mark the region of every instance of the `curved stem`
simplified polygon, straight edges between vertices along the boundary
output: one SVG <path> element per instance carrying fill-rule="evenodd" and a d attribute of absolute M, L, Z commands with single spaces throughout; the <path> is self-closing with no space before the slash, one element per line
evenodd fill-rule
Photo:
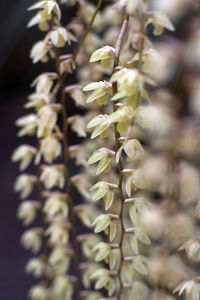
<path fill-rule="evenodd" d="M 122 171 L 123 169 L 121 159 L 119 159 L 119 161 L 117 165 L 118 169 L 119 182 L 118 183 L 118 190 L 120 198 L 121 203 L 120 214 L 119 216 L 120 218 L 121 234 L 119 243 L 120 255 L 120 263 L 117 275 L 119 279 L 120 286 L 117 297 L 118 300 L 122 297 L 121 296 L 123 289 L 123 282 L 121 276 L 122 269 L 123 265 L 123 241 L 125 233 L 125 226 L 123 221 L 124 209 L 124 205 L 125 197 L 123 193 L 122 182 L 123 184 L 123 175 Z M 123 22 L 120 32 L 116 45 L 116 53 L 114 63 L 113 74 L 115 70 L 119 63 L 119 58 L 123 40 L 125 34 L 128 27 L 129 17 L 127 14 Z M 115 142 L 116 154 L 120 147 L 120 143 L 119 141 L 120 135 L 117 130 L 117 124 L 114 125 Z M 115 81 L 112 86 L 112 91 L 113 97 L 117 92 L 117 84 Z M 116 103 L 117 102 L 113 103 L 113 111 L 116 111 Z"/>

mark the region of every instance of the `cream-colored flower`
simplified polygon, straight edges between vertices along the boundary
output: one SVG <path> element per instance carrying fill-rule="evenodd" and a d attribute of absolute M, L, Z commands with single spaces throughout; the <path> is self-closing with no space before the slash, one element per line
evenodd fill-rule
<path fill-rule="evenodd" d="M 72 177 L 71 176 L 71 181 L 75 186 L 80 193 L 82 195 L 86 198 L 90 198 L 90 193 L 88 192 L 89 188 L 91 185 L 89 181 L 86 177 L 87 176 L 85 176 L 81 174 L 78 174 L 76 175 Z"/>
<path fill-rule="evenodd" d="M 20 161 L 20 170 L 22 171 L 26 169 L 30 164 L 32 159 L 36 153 L 36 148 L 33 147 L 28 145 L 22 145 L 18 147 L 17 147 L 13 153 L 11 160 L 14 162 Z"/>
<path fill-rule="evenodd" d="M 31 85 L 31 87 L 35 87 L 37 93 L 41 93 L 48 94 L 50 91 L 53 85 L 53 79 L 54 81 L 57 77 L 57 74 L 55 73 L 43 73 L 35 78 L 35 79 Z"/>
<path fill-rule="evenodd" d="M 179 297 L 185 290 L 185 293 L 186 297 L 193 300 L 197 300 L 199 299 L 200 291 L 200 285 L 199 278 L 195 278 L 193 279 L 188 281 L 186 280 L 179 284 L 173 292 L 180 292 L 178 293 Z"/>
<path fill-rule="evenodd" d="M 163 31 L 164 33 L 164 28 L 165 28 L 171 31 L 174 31 L 175 29 L 173 25 L 168 18 L 163 12 L 159 11 L 150 11 L 152 12 L 148 12 L 148 16 L 146 24 L 146 26 L 151 23 L 153 24 L 155 28 L 153 32 L 155 36 L 156 35 L 162 35 Z"/>
<path fill-rule="evenodd" d="M 69 147 L 70 157 L 70 158 L 74 158 L 75 160 L 75 164 L 79 166 L 81 165 L 85 166 L 89 165 L 87 164 L 86 153 L 85 148 L 79 145 L 73 145 Z"/>
<path fill-rule="evenodd" d="M 48 31 L 50 26 L 49 25 L 48 21 L 44 18 L 40 12 L 38 12 L 29 22 L 27 25 L 28 29 L 29 28 L 33 26 L 38 25 L 38 28 L 42 31 Z"/>
<path fill-rule="evenodd" d="M 71 45 L 71 41 L 76 42 L 77 40 L 75 36 L 69 31 L 66 28 L 62 27 L 58 27 L 54 29 L 49 33 L 49 34 L 51 41 L 56 47 L 60 48 L 65 46 L 66 42 L 70 45 Z"/>
<path fill-rule="evenodd" d="M 49 235 L 49 239 L 52 244 L 63 246 L 66 246 L 68 242 L 69 238 L 69 234 L 67 229 L 65 225 L 60 223 L 53 223 L 47 228 L 46 233 L 48 237 Z"/>
<path fill-rule="evenodd" d="M 200 240 L 198 239 L 191 239 L 187 241 L 179 248 L 179 250 L 183 250 L 185 249 L 188 256 L 191 260 L 196 261 L 200 261 Z"/>
<path fill-rule="evenodd" d="M 51 45 L 47 45 L 46 41 L 41 40 L 34 44 L 34 45 L 31 50 L 30 57 L 33 61 L 34 64 L 40 61 L 45 63 L 46 62 L 48 61 L 48 57 L 47 55 L 50 49 L 51 49 Z"/>
<path fill-rule="evenodd" d="M 140 92 L 144 91 L 144 79 L 139 73 L 137 69 L 133 69 L 123 68 L 122 69 L 114 73 L 112 77 L 111 78 L 111 83 L 116 82 L 117 82 L 118 86 L 118 91 L 112 98 L 113 101 L 118 100 L 124 97 L 128 97 L 127 102 L 128 105 L 135 106 L 137 102 L 137 98 L 138 92 Z"/>
<path fill-rule="evenodd" d="M 95 62 L 100 61 L 101 63 L 102 68 L 106 69 L 110 69 L 111 67 L 110 57 L 111 58 L 113 58 L 115 55 L 115 50 L 114 48 L 109 46 L 106 46 L 96 50 L 91 56 L 90 58 L 90 62 Z"/>
<path fill-rule="evenodd" d="M 38 253 L 41 247 L 42 243 L 42 232 L 40 228 L 32 228 L 34 229 L 26 230 L 23 234 L 21 240 L 21 242 L 24 248 L 28 250 L 28 249 L 32 250 L 33 253 Z"/>
<path fill-rule="evenodd" d="M 27 273 L 31 273 L 35 276 L 34 277 L 38 278 L 43 276 L 45 272 L 46 266 L 45 262 L 44 261 L 41 257 L 37 257 L 39 258 L 33 258 L 29 260 L 26 266 L 26 271 Z"/>
<path fill-rule="evenodd" d="M 20 193 L 20 198 L 23 199 L 30 195 L 33 189 L 33 187 L 37 180 L 38 179 L 34 176 L 23 174 L 21 175 L 19 175 L 16 180 L 14 186 L 15 191 Z"/>
<path fill-rule="evenodd" d="M 57 296 L 67 300 L 67 299 L 71 299 L 74 289 L 73 283 L 69 281 L 69 280 L 66 276 L 62 275 L 63 276 L 58 276 L 53 282 L 53 291 Z"/>
<path fill-rule="evenodd" d="M 142 59 L 143 63 L 142 68 L 143 72 L 150 73 L 154 70 L 155 66 L 156 65 L 162 63 L 163 59 L 160 55 L 155 49 L 151 48 L 150 48 L 147 50 L 143 51 Z M 135 53 L 137 54 L 127 63 L 132 63 L 139 60 L 139 53 Z"/>
<path fill-rule="evenodd" d="M 54 13 L 54 15 L 59 21 L 61 17 L 61 12 L 59 6 L 56 1 L 52 0 L 45 0 L 43 1 L 39 1 L 35 4 L 34 4 L 28 8 L 28 10 L 32 10 L 39 9 L 40 11 L 41 17 L 46 20 L 51 20 Z"/>
<path fill-rule="evenodd" d="M 40 141 L 40 148 L 36 156 L 35 162 L 37 165 L 40 161 L 42 155 L 44 158 L 45 162 L 50 163 L 51 163 L 57 158 L 60 156 L 62 149 L 61 144 L 56 137 L 52 136 L 48 136 Z"/>
<path fill-rule="evenodd" d="M 41 107 L 49 102 L 49 98 L 50 98 L 48 94 L 42 93 L 33 93 L 29 95 L 28 99 L 28 103 L 26 103 L 24 107 L 26 108 L 30 108 L 34 107 L 37 112 Z"/>
<path fill-rule="evenodd" d="M 18 209 L 17 213 L 17 217 L 22 220 L 25 226 L 28 225 L 34 221 L 36 217 L 37 211 L 40 207 L 40 202 L 36 201 L 23 201 L 25 202 L 21 203 Z"/>
<path fill-rule="evenodd" d="M 118 0 L 116 6 L 115 4 L 116 8 L 121 8 L 125 7 L 127 14 L 132 15 L 134 15 L 139 7 L 139 6 L 142 1 L 138 0 Z"/>
<path fill-rule="evenodd" d="M 36 128 L 38 124 L 38 119 L 36 114 L 29 114 L 27 115 L 22 117 L 18 119 L 17 118 L 16 124 L 17 126 L 22 127 L 18 133 L 17 135 L 20 137 L 27 135 L 29 135 L 31 136 L 35 134 Z"/>
<path fill-rule="evenodd" d="M 104 105 L 107 103 L 106 98 L 106 93 L 112 94 L 112 87 L 111 83 L 110 83 L 106 81 L 102 81 L 98 82 L 93 82 L 89 84 L 83 88 L 83 91 L 93 91 L 87 99 L 87 103 L 89 103 L 95 101 L 100 105 Z"/>
<path fill-rule="evenodd" d="M 48 289 L 48 288 L 45 287 L 45 286 L 38 284 L 34 286 L 29 290 L 29 296 L 31 300 L 48 300 L 49 298 L 50 293 Z"/>
<path fill-rule="evenodd" d="M 45 137 L 51 134 L 54 128 L 57 121 L 57 112 L 49 105 L 45 105 L 39 110 L 38 115 L 39 121 L 38 119 L 38 124 L 37 137 Z"/>
<path fill-rule="evenodd" d="M 66 217 L 68 213 L 68 208 L 66 204 L 66 200 L 64 196 L 59 193 L 57 193 L 55 192 L 50 195 L 45 202 L 44 208 L 44 212 L 45 212 L 47 216 L 52 217 L 56 216 L 56 215 L 60 216 L 64 218 L 66 218 Z"/>
<path fill-rule="evenodd" d="M 68 122 L 71 126 L 72 130 L 76 132 L 79 137 L 86 137 L 87 135 L 86 130 L 86 126 L 84 118 L 79 115 L 75 115 L 75 116 L 68 118 Z"/>
<path fill-rule="evenodd" d="M 42 173 L 40 178 L 43 183 L 45 187 L 45 188 L 50 189 L 56 186 L 63 188 L 65 183 L 64 171 L 62 166 L 44 166 Z"/>
<path fill-rule="evenodd" d="M 70 264 L 71 257 L 67 250 L 66 251 L 66 247 L 56 247 L 56 248 L 52 250 L 49 256 L 49 264 L 55 268 L 55 267 L 59 268 L 60 271 L 64 273 L 68 268 Z"/>

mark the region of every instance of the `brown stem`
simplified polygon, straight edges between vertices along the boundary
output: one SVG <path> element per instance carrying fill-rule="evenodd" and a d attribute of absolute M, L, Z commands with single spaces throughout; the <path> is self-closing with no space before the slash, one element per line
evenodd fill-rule
<path fill-rule="evenodd" d="M 72 240 L 72 244 L 74 251 L 74 264 L 76 279 L 77 279 L 76 286 L 76 298 L 77 300 L 81 299 L 81 275 L 79 267 L 80 263 L 79 258 L 79 252 L 78 241 L 77 236 L 78 236 L 76 228 L 75 213 L 74 205 L 72 195 L 72 189 L 71 176 L 69 166 L 69 162 L 70 156 L 68 138 L 68 129 L 69 125 L 67 121 L 68 114 L 66 106 L 66 98 L 65 87 L 63 78 L 60 74 L 59 72 L 60 64 L 59 57 L 59 53 L 57 48 L 53 48 L 56 56 L 56 67 L 59 78 L 58 77 L 59 84 L 61 88 L 61 99 L 62 111 L 61 109 L 62 115 L 62 125 L 64 156 L 64 170 L 66 181 L 66 190 L 67 200 L 69 208 L 69 213 L 70 223 L 72 224 L 71 228 Z"/>
<path fill-rule="evenodd" d="M 38 164 L 37 169 L 37 175 L 36 173 L 37 179 L 37 187 L 39 198 L 40 204 L 41 202 L 40 215 L 41 221 L 41 225 L 44 230 L 43 239 L 43 253 L 45 258 L 45 262 L 47 265 L 47 261 L 49 253 L 48 244 L 48 240 L 45 234 L 45 229 L 47 228 L 47 224 L 45 220 L 45 214 L 43 210 L 44 206 L 44 205 L 43 186 L 41 181 L 40 178 L 41 171 L 40 164 Z M 45 279 L 48 287 L 50 284 L 50 280 L 46 275 L 46 277 Z M 37 147 L 37 151 L 39 151 L 39 142 L 38 140 Z"/>
<path fill-rule="evenodd" d="M 121 235 L 119 243 L 120 255 L 120 263 L 117 275 L 119 279 L 120 286 L 117 297 L 118 300 L 122 297 L 121 296 L 123 289 L 123 282 L 121 277 L 121 273 L 123 265 L 123 241 L 125 233 L 125 228 L 123 220 L 124 210 L 124 205 L 125 197 L 123 193 L 122 182 L 123 184 L 123 174 L 122 172 L 123 168 L 122 163 L 120 158 L 118 163 L 117 163 L 119 179 L 118 186 L 118 190 L 121 202 L 120 214 L 119 217 L 120 217 Z M 120 32 L 116 45 L 116 53 L 114 61 L 113 73 L 115 72 L 117 65 L 118 67 L 119 61 L 120 53 L 124 36 L 128 27 L 129 16 L 127 14 L 123 22 Z M 117 130 L 117 124 L 114 125 L 115 143 L 115 148 L 116 154 L 120 147 L 120 143 L 119 140 L 120 136 L 119 132 Z M 112 86 L 112 95 L 114 96 L 117 92 L 117 84 L 115 81 Z M 113 111 L 116 111 L 116 102 L 114 103 L 113 101 Z"/>

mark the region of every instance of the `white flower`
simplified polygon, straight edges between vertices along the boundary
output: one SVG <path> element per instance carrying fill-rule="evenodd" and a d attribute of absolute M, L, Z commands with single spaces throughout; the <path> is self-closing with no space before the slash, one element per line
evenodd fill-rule
<path fill-rule="evenodd" d="M 57 215 L 61 216 L 64 218 L 67 216 L 68 212 L 68 208 L 65 201 L 66 201 L 65 197 L 58 193 L 52 193 L 52 195 L 48 197 L 48 198 L 45 203 L 44 207 L 44 211 L 48 217 L 53 217 Z"/>
<path fill-rule="evenodd" d="M 194 261 L 200 261 L 200 240 L 198 239 L 191 239 L 187 241 L 179 248 L 179 250 L 183 250 L 186 249 L 186 252 L 189 258 Z"/>
<path fill-rule="evenodd" d="M 46 233 L 49 237 L 51 243 L 54 244 L 64 246 L 67 244 L 69 238 L 69 234 L 67 229 L 65 225 L 58 223 L 52 223 L 47 229 Z"/>
<path fill-rule="evenodd" d="M 200 290 L 199 278 L 195 278 L 193 279 L 188 281 L 186 280 L 179 284 L 173 292 L 177 292 L 179 291 L 178 295 L 180 296 L 184 291 L 187 298 L 189 298 L 193 300 L 199 300 Z"/>
<path fill-rule="evenodd" d="M 62 298 L 68 300 L 66 299 L 71 299 L 73 292 L 74 288 L 72 282 L 70 282 L 66 276 L 62 275 L 63 276 L 58 276 L 53 282 L 53 290 L 56 295 L 61 297 Z"/>
<path fill-rule="evenodd" d="M 35 134 L 36 128 L 38 124 L 38 119 L 36 114 L 29 114 L 27 115 L 22 117 L 17 120 L 16 123 L 17 126 L 22 127 L 20 131 L 18 132 L 18 136 L 21 137 L 27 135 L 31 135 L 31 136 Z"/>
<path fill-rule="evenodd" d="M 42 232 L 40 228 L 33 228 L 35 229 L 31 229 L 24 232 L 21 239 L 21 242 L 24 248 L 28 250 L 29 249 L 31 249 L 33 253 L 37 253 L 40 250 L 42 242 L 41 237 Z"/>
<path fill-rule="evenodd" d="M 23 199 L 30 195 L 31 191 L 32 193 L 33 185 L 36 183 L 37 179 L 35 176 L 27 175 L 23 174 L 19 176 L 18 176 L 15 182 L 14 188 L 16 192 L 20 192 L 20 198 Z"/>
<path fill-rule="evenodd" d="M 40 258 L 33 258 L 29 260 L 26 266 L 26 272 L 28 273 L 32 273 L 36 278 L 37 276 L 37 278 L 42 276 L 45 272 L 45 267 L 46 269 L 45 263 L 43 259 L 39 257 Z"/>
<path fill-rule="evenodd" d="M 100 61 L 102 68 L 106 69 L 110 69 L 111 65 L 110 62 L 110 58 L 111 58 L 115 56 L 115 50 L 114 48 L 109 46 L 106 46 L 96 50 L 91 56 L 90 58 L 90 62 L 95 62 Z"/>
<path fill-rule="evenodd" d="M 36 87 L 36 91 L 37 93 L 41 93 L 48 94 L 50 91 L 53 85 L 53 79 L 54 81 L 57 77 L 58 76 L 54 73 L 43 73 L 35 78 L 35 79 L 31 85 L 31 87 Z"/>
<path fill-rule="evenodd" d="M 22 171 L 26 169 L 29 165 L 33 157 L 36 153 L 36 149 L 35 148 L 28 145 L 22 145 L 18 147 L 17 147 L 13 153 L 11 160 L 14 162 L 21 161 L 20 164 L 20 170 Z"/>
<path fill-rule="evenodd" d="M 42 62 L 46 62 L 48 61 L 48 57 L 47 55 L 50 49 L 51 49 L 51 45 L 47 45 L 46 42 L 46 41 L 41 40 L 34 44 L 34 45 L 31 50 L 30 57 L 33 61 L 34 64 L 40 61 Z"/>
<path fill-rule="evenodd" d="M 159 11 L 150 11 L 152 12 L 148 12 L 148 18 L 146 24 L 146 26 L 151 23 L 155 26 L 154 31 L 153 30 L 154 35 L 161 35 L 163 33 L 164 29 L 165 28 L 171 31 L 174 31 L 175 29 L 173 25 L 168 18 L 163 12 Z"/>
<path fill-rule="evenodd" d="M 23 220 L 24 225 L 28 225 L 33 222 L 36 217 L 37 211 L 40 206 L 40 203 L 37 201 L 26 201 L 22 203 L 21 203 L 19 207 L 17 212 L 17 216 L 18 218 Z"/>
<path fill-rule="evenodd" d="M 89 165 L 87 163 L 86 156 L 86 152 L 84 148 L 82 146 L 78 145 L 73 145 L 69 147 L 70 157 L 70 158 L 74 158 L 75 160 L 75 164 L 79 166 L 81 165 L 85 166 Z"/>
<path fill-rule="evenodd" d="M 28 8 L 28 10 L 31 10 L 40 9 L 40 13 L 42 18 L 46 20 L 51 20 L 53 13 L 57 18 L 59 21 L 61 17 L 61 12 L 59 6 L 56 1 L 52 0 L 43 0 L 45 1 L 40 1 L 33 5 Z"/>
<path fill-rule="evenodd" d="M 61 188 L 63 188 L 64 187 L 65 179 L 64 175 L 63 168 L 59 166 L 45 166 L 43 170 L 40 178 L 43 183 L 44 183 L 45 187 L 45 188 L 49 189 L 53 187 L 57 186 Z"/>
<path fill-rule="evenodd" d="M 87 136 L 86 131 L 86 126 L 84 118 L 83 118 L 79 115 L 78 115 L 68 118 L 68 123 L 71 124 L 71 127 L 74 132 L 76 132 L 79 137 L 85 137 Z"/>
<path fill-rule="evenodd" d="M 58 247 L 54 249 L 53 249 L 49 256 L 49 263 L 51 266 L 59 268 L 59 269 L 61 272 L 65 272 L 68 268 L 69 267 L 71 258 L 69 254 L 66 249 L 66 247 Z"/>
<path fill-rule="evenodd" d="M 50 32 L 50 38 L 53 44 L 57 47 L 64 47 L 66 43 L 67 41 L 70 46 L 72 41 L 76 42 L 77 41 L 75 36 L 66 29 L 67 28 L 62 27 L 58 27 L 54 29 Z"/>
<path fill-rule="evenodd" d="M 35 107 L 36 111 L 37 111 L 44 105 L 49 102 L 49 96 L 48 94 L 40 93 L 33 93 L 29 95 L 28 100 L 29 102 L 25 104 L 24 108 L 30 108 Z"/>
<path fill-rule="evenodd" d="M 39 110 L 38 115 L 39 118 L 38 125 L 37 137 L 45 137 L 51 134 L 57 121 L 57 114 L 50 105 L 45 105 Z"/>
<path fill-rule="evenodd" d="M 112 94 L 112 87 L 111 83 L 110 83 L 106 81 L 100 81 L 98 82 L 93 82 L 89 84 L 83 88 L 83 91 L 93 91 L 89 97 L 87 99 L 87 103 L 89 103 L 95 101 L 100 105 L 106 104 L 107 103 L 106 98 L 106 93 Z"/>
<path fill-rule="evenodd" d="M 49 298 L 49 293 L 48 289 L 44 286 L 38 284 L 38 285 L 33 286 L 30 290 L 29 292 L 29 296 L 31 300 L 48 300 Z"/>
<path fill-rule="evenodd" d="M 42 31 L 47 31 L 49 30 L 49 26 L 48 21 L 45 20 L 45 18 L 43 18 L 41 13 L 39 11 L 29 22 L 27 26 L 29 28 L 33 26 L 38 25 L 38 28 Z"/>
<path fill-rule="evenodd" d="M 42 154 L 46 163 L 51 163 L 57 158 L 60 156 L 62 149 L 60 142 L 56 138 L 52 136 L 49 136 L 41 140 L 40 148 L 38 153 L 37 153 L 35 162 L 36 162 L 37 165 L 40 161 Z"/>

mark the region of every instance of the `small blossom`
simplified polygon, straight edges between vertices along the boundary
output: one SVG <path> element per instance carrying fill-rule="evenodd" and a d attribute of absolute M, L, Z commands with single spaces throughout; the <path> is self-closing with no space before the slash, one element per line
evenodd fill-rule
<path fill-rule="evenodd" d="M 24 232 L 21 239 L 21 242 L 24 248 L 28 250 L 29 249 L 31 249 L 33 253 L 35 253 L 39 252 L 42 243 L 41 234 L 42 233 L 40 228 L 33 228 L 35 229 L 31 229 Z"/>
<path fill-rule="evenodd" d="M 16 121 L 16 125 L 23 128 L 18 132 L 18 136 L 21 137 L 26 135 L 30 135 L 31 136 L 35 134 L 36 128 L 38 124 L 38 119 L 36 114 L 31 114 L 24 116 L 20 118 Z"/>
<path fill-rule="evenodd" d="M 76 37 L 65 28 L 63 27 L 58 27 L 54 29 L 49 33 L 50 37 L 51 40 L 54 45 L 59 48 L 65 46 L 65 45 L 67 41 L 70 46 L 72 41 L 76 42 L 77 41 Z"/>
<path fill-rule="evenodd" d="M 188 256 L 191 260 L 196 261 L 200 261 L 200 240 L 198 239 L 191 239 L 187 241 L 179 248 L 179 250 L 183 250 L 185 249 Z"/>
<path fill-rule="evenodd" d="M 43 259 L 39 257 L 37 258 L 33 258 L 29 260 L 26 266 L 26 271 L 27 273 L 31 273 L 37 278 L 42 277 L 45 272 L 45 263 Z"/>
<path fill-rule="evenodd" d="M 51 134 L 54 128 L 57 121 L 57 112 L 55 112 L 51 106 L 47 105 L 45 105 L 39 110 L 38 115 L 39 121 L 38 119 L 38 124 L 37 137 L 45 137 Z"/>
<path fill-rule="evenodd" d="M 70 146 L 69 149 L 70 154 L 70 158 L 74 158 L 75 160 L 75 164 L 79 166 L 81 165 L 86 166 L 87 166 L 86 153 L 86 152 L 82 146 L 78 145 L 72 145 L 74 146 Z"/>
<path fill-rule="evenodd" d="M 59 269 L 61 272 L 65 272 L 68 268 L 69 267 L 71 258 L 69 254 L 66 250 L 66 247 L 58 247 L 54 249 L 53 249 L 50 254 L 49 256 L 49 260 L 48 260 L 50 265 L 54 267 L 59 267 Z"/>
<path fill-rule="evenodd" d="M 49 196 L 45 203 L 44 208 L 44 212 L 45 212 L 47 216 L 52 217 L 57 216 L 55 215 L 61 216 L 64 218 L 67 216 L 68 212 L 68 208 L 65 202 L 66 199 L 61 195 L 58 193 L 51 193 L 53 194 Z"/>
<path fill-rule="evenodd" d="M 63 169 L 63 168 L 59 166 L 45 166 L 43 170 L 40 178 L 43 183 L 47 189 L 53 188 L 53 187 L 57 186 L 61 188 L 65 187 L 64 186 L 65 180 Z"/>
<path fill-rule="evenodd" d="M 37 165 L 40 161 L 42 155 L 44 158 L 45 162 L 50 163 L 51 163 L 57 158 L 61 155 L 61 153 L 62 149 L 61 144 L 56 137 L 50 136 L 47 137 L 41 140 L 40 148 L 36 156 L 36 157 L 35 161 Z"/>
<path fill-rule="evenodd" d="M 49 292 L 47 288 L 45 286 L 37 284 L 38 285 L 33 286 L 30 290 L 29 292 L 29 296 L 31 300 L 48 300 L 49 298 Z"/>
<path fill-rule="evenodd" d="M 146 27 L 149 23 L 153 23 L 154 27 L 155 27 L 154 32 L 153 30 L 154 35 L 161 35 L 163 33 L 164 29 L 165 28 L 171 31 L 173 31 L 175 30 L 173 25 L 168 18 L 163 12 L 157 11 L 153 11 L 148 13 L 148 18 L 146 23 Z"/>
<path fill-rule="evenodd" d="M 40 203 L 36 201 L 26 201 L 22 203 L 21 203 L 18 209 L 17 216 L 18 218 L 23 220 L 24 225 L 28 225 L 34 221 L 36 217 L 37 211 L 40 207 Z"/>
<path fill-rule="evenodd" d="M 89 103 L 95 101 L 100 105 L 104 105 L 107 103 L 105 95 L 106 95 L 106 93 L 112 94 L 112 86 L 109 82 L 105 81 L 102 81 L 98 82 L 94 82 L 89 84 L 83 88 L 83 91 L 89 91 L 94 90 L 91 94 L 87 99 L 87 103 Z"/>
<path fill-rule="evenodd" d="M 33 93 L 29 95 L 28 100 L 29 102 L 25 104 L 24 108 L 30 108 L 34 107 L 37 112 L 42 106 L 43 106 L 49 102 L 49 95 L 44 93 Z"/>
<path fill-rule="evenodd" d="M 20 170 L 22 171 L 26 169 L 30 164 L 32 159 L 36 153 L 36 149 L 35 148 L 28 145 L 22 145 L 18 147 L 17 147 L 14 152 L 11 159 L 12 159 L 13 162 L 21 161 L 20 164 Z"/>
<path fill-rule="evenodd" d="M 58 76 L 54 73 L 43 73 L 35 78 L 35 79 L 31 85 L 31 87 L 36 87 L 36 91 L 37 93 L 41 93 L 48 94 L 50 91 L 53 85 L 53 79 L 54 81 L 57 77 Z"/>
<path fill-rule="evenodd" d="M 75 115 L 77 116 L 74 116 L 70 118 L 68 118 L 68 123 L 72 125 L 71 126 L 72 130 L 76 132 L 79 137 L 86 137 L 87 135 L 86 130 L 86 126 L 84 118 L 79 115 Z"/>
<path fill-rule="evenodd" d="M 178 293 L 179 297 L 185 290 L 185 293 L 186 297 L 191 299 L 193 300 L 197 300 L 199 299 L 200 291 L 200 287 L 199 278 L 195 279 L 194 279 L 187 281 L 186 280 L 179 284 L 173 292 L 180 292 Z"/>
<path fill-rule="evenodd" d="M 34 64 L 40 61 L 45 63 L 46 62 L 48 61 L 48 57 L 47 55 L 52 46 L 48 45 L 47 45 L 45 41 L 41 40 L 34 44 L 34 45 L 31 50 L 30 57 L 33 61 Z"/>
<path fill-rule="evenodd" d="M 42 31 L 48 31 L 49 29 L 49 25 L 48 21 L 44 18 L 43 17 L 39 11 L 29 22 L 27 25 L 28 29 L 29 28 L 33 26 L 38 25 L 38 28 Z"/>
<path fill-rule="evenodd" d="M 74 289 L 73 283 L 69 281 L 69 280 L 66 276 L 62 275 L 63 276 L 59 275 L 53 282 L 53 287 L 52 287 L 55 294 L 56 295 L 64 299 L 71 299 Z"/>
<path fill-rule="evenodd" d="M 66 231 L 66 226 L 63 225 L 58 223 L 53 223 L 48 227 L 46 233 L 48 237 L 49 235 L 50 242 L 57 245 L 58 244 L 62 246 L 65 246 L 67 243 L 69 238 L 69 234 L 67 229 Z"/>
<path fill-rule="evenodd" d="M 102 68 L 106 69 L 110 69 L 111 65 L 110 62 L 110 58 L 115 56 L 115 50 L 114 48 L 109 46 L 106 46 L 96 50 L 92 55 L 90 58 L 90 62 L 94 62 L 101 61 L 101 64 Z"/>
<path fill-rule="evenodd" d="M 23 174 L 19 176 L 18 176 L 15 182 L 14 188 L 16 192 L 20 192 L 20 198 L 23 199 L 29 196 L 31 193 L 33 189 L 33 187 L 37 180 L 35 176 L 27 175 Z"/>
<path fill-rule="evenodd" d="M 61 12 L 59 6 L 56 1 L 52 1 L 46 0 L 47 1 L 43 0 L 45 1 L 40 1 L 35 4 L 34 4 L 27 9 L 30 10 L 40 9 L 40 13 L 42 18 L 46 20 L 51 20 L 53 15 L 54 14 L 60 21 L 61 16 Z"/>

